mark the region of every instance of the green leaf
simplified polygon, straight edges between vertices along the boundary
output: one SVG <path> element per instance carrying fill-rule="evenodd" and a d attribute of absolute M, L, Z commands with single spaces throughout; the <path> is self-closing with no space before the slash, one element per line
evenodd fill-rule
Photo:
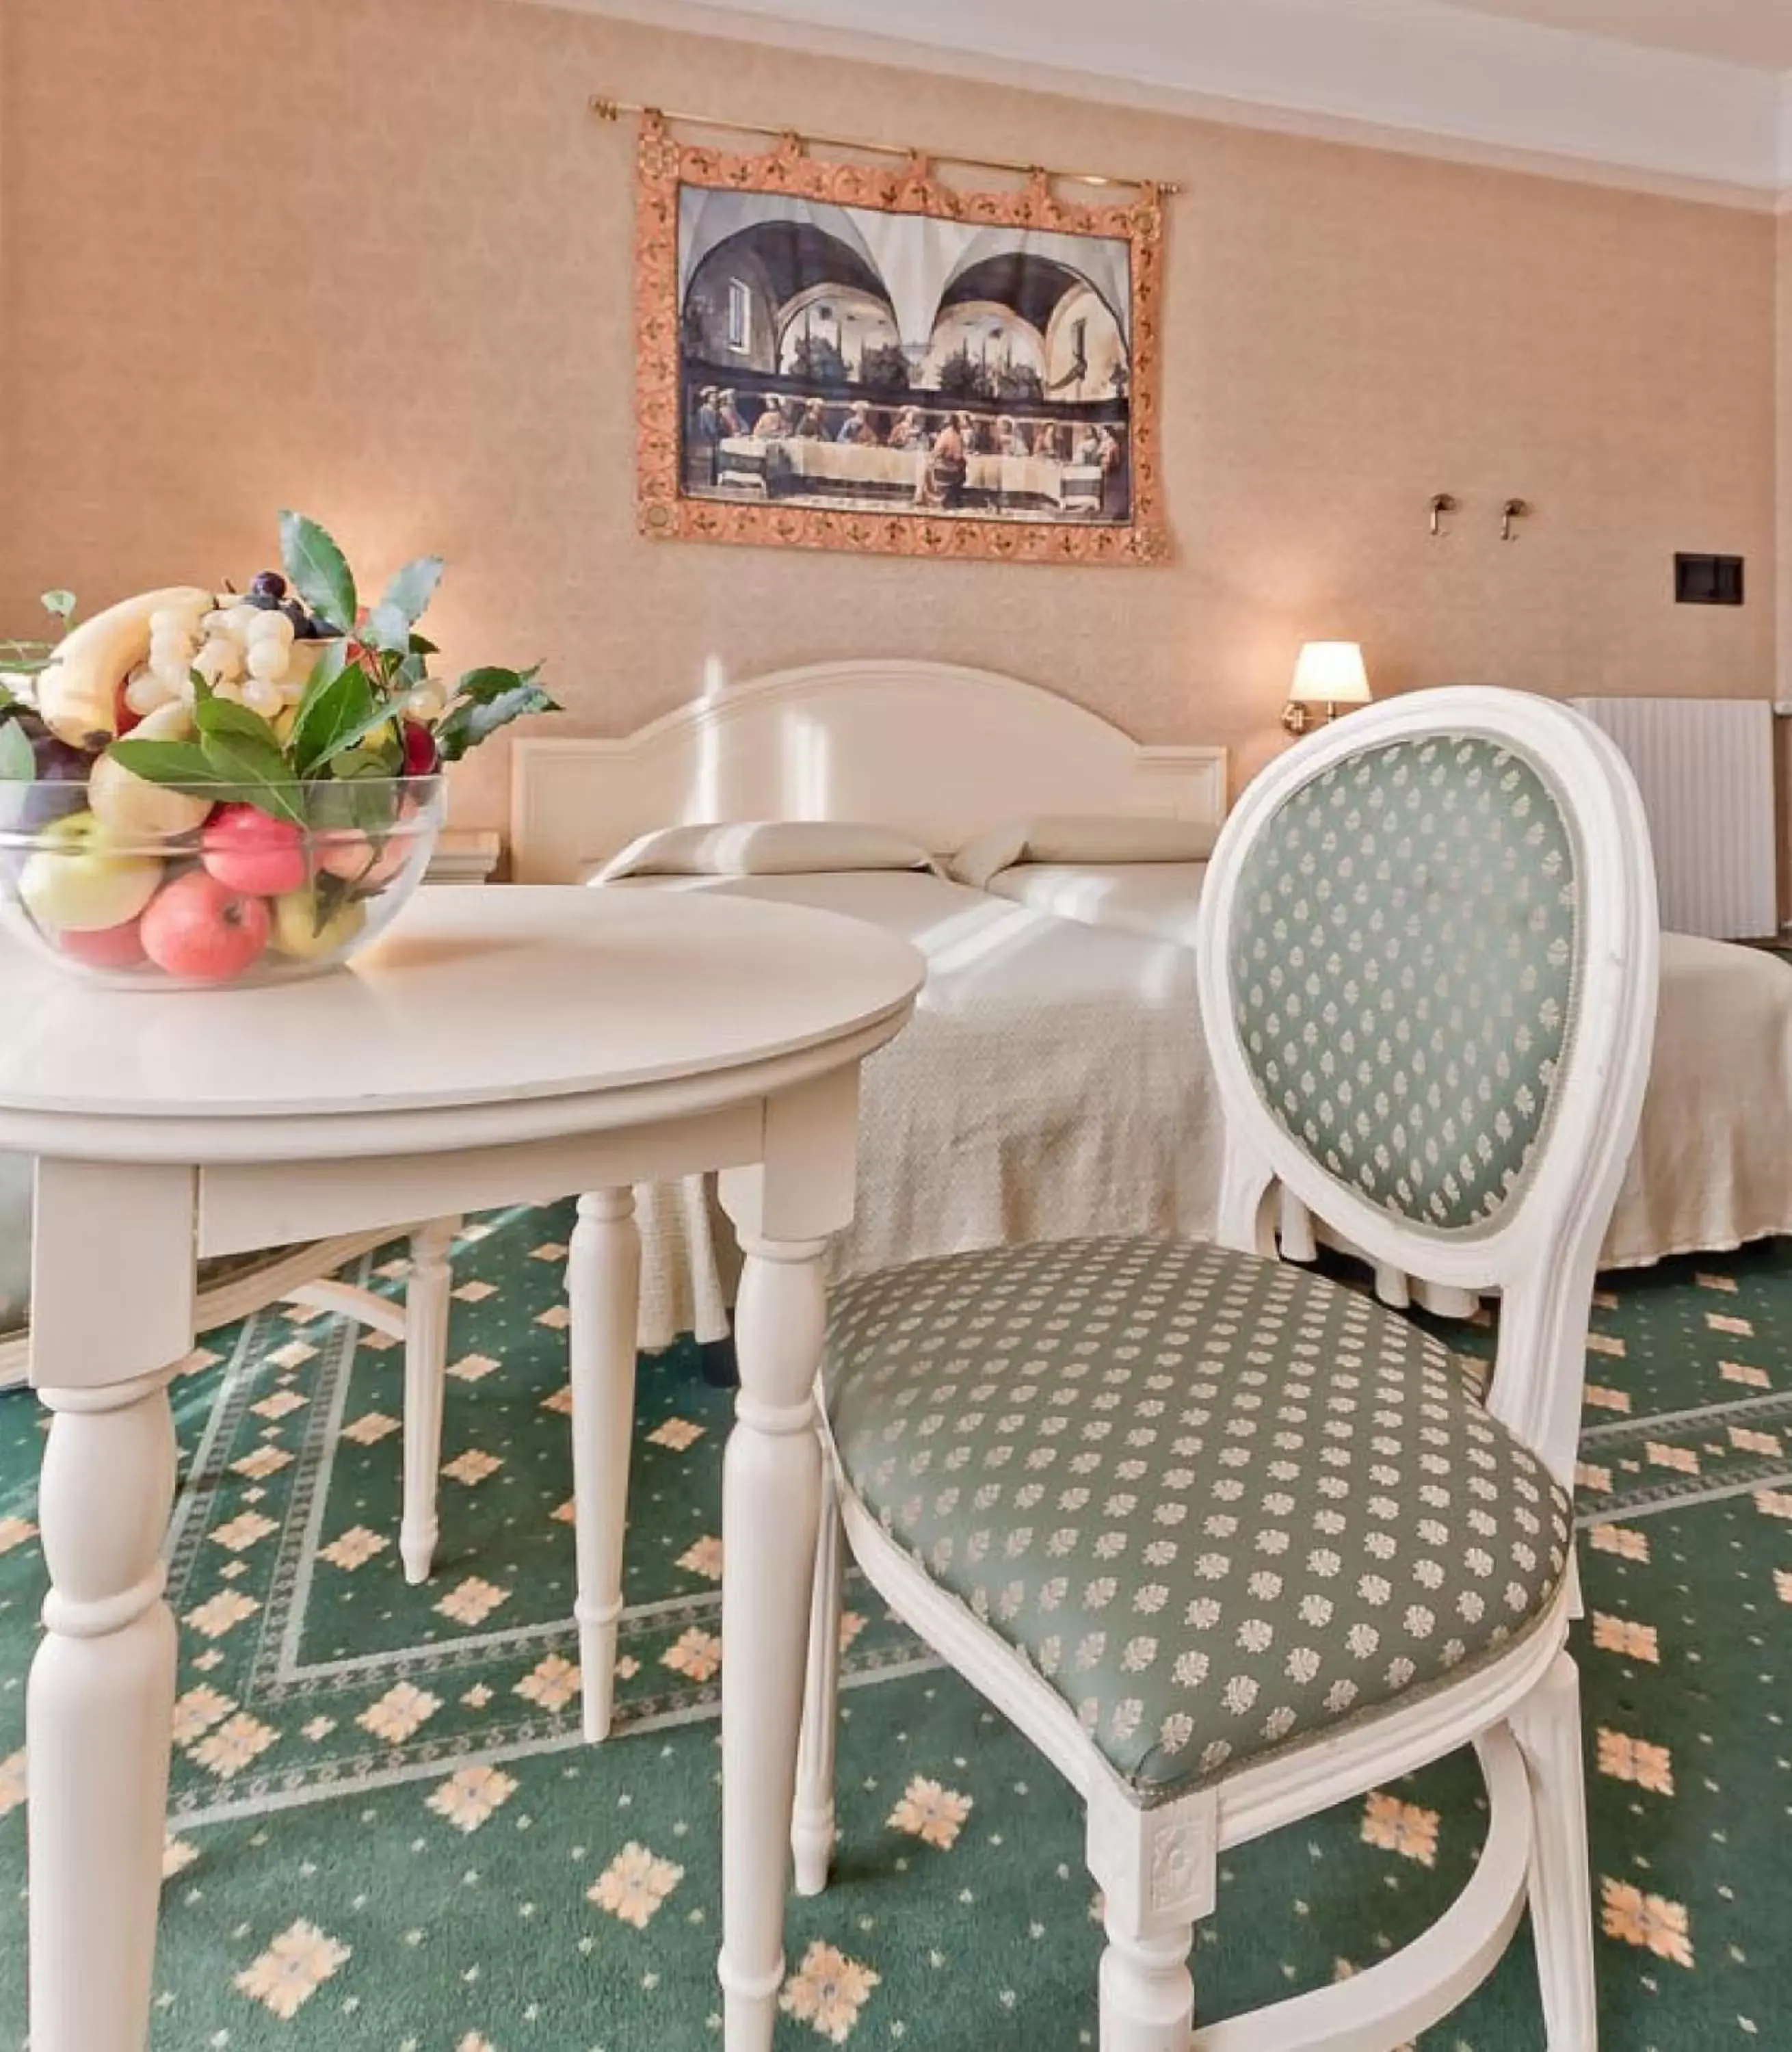
<path fill-rule="evenodd" d="M 425 657 L 440 652 L 437 645 L 426 637 L 413 632 L 409 638 L 409 652 L 412 656 Z"/>
<path fill-rule="evenodd" d="M 298 800 L 291 769 L 279 749 L 239 734 L 213 732 L 204 734 L 199 746 L 220 782 L 240 786 L 243 801 L 272 816 L 303 826 L 305 816 Z"/>
<path fill-rule="evenodd" d="M 284 510 L 280 515 L 281 556 L 286 575 L 313 613 L 346 630 L 355 625 L 358 601 L 354 578 L 340 548 L 323 527 L 301 514 Z"/>
<path fill-rule="evenodd" d="M 421 557 L 404 565 L 390 579 L 382 596 L 378 612 L 389 610 L 402 616 L 407 628 L 413 626 L 432 601 L 444 567 L 444 559 L 433 555 Z"/>
<path fill-rule="evenodd" d="M 534 681 L 541 665 L 536 664 L 523 672 L 490 666 L 473 670 L 461 677 L 450 706 L 432 730 L 444 762 L 457 761 L 505 725 L 522 715 L 561 710 L 556 701 Z"/>
<path fill-rule="evenodd" d="M 290 747 L 301 777 L 308 777 L 340 746 L 350 745 L 344 737 L 361 730 L 377 703 L 369 678 L 359 663 L 349 663 L 319 687 L 315 676 L 302 702 L 291 731 Z"/>
<path fill-rule="evenodd" d="M 409 620 L 401 609 L 383 600 L 358 628 L 357 638 L 368 646 L 386 654 L 401 656 L 408 651 L 410 632 Z"/>
<path fill-rule="evenodd" d="M 45 609 L 63 621 L 65 628 L 71 620 L 76 608 L 76 601 L 75 593 L 65 589 L 57 588 L 41 593 L 40 601 Z"/>
<path fill-rule="evenodd" d="M 370 734 L 398 715 L 392 701 L 381 698 L 376 700 L 361 719 L 352 723 L 337 736 L 326 751 L 315 759 L 314 770 L 331 763 L 335 775 L 391 774 L 385 754 L 373 757 L 377 766 L 375 773 L 358 769 L 346 772 L 338 766 L 345 752 L 354 751 Z"/>
<path fill-rule="evenodd" d="M 36 777 L 36 758 L 30 738 L 17 720 L 9 719 L 0 726 L 0 780 L 12 781 L 32 781 Z"/>
<path fill-rule="evenodd" d="M 55 645 L 43 641 L 0 639 L 0 670 L 29 675 L 39 672 L 56 659 Z"/>
<path fill-rule="evenodd" d="M 303 720 L 311 705 L 342 673 L 349 660 L 346 640 L 338 636 L 323 644 L 322 652 L 312 665 L 300 700 L 296 720 Z"/>
<path fill-rule="evenodd" d="M 352 879 L 339 877 L 328 871 L 318 875 L 313 888 L 314 904 L 313 938 L 321 935 L 340 909 L 354 896 L 354 884 Z"/>
<path fill-rule="evenodd" d="M 354 824 L 380 846 L 393 825 L 394 800 L 392 766 L 370 751 L 346 758 L 354 764 L 346 785 Z"/>
<path fill-rule="evenodd" d="M 282 754 L 280 738 L 270 723 L 247 707 L 215 696 L 195 703 L 194 723 L 202 738 L 213 734 L 248 740 Z"/>
<path fill-rule="evenodd" d="M 362 746 L 348 748 L 334 760 L 331 768 L 332 778 L 340 781 L 365 781 L 370 779 L 391 780 L 394 773 L 395 763 L 401 753 L 395 742 L 374 746 Z"/>
<path fill-rule="evenodd" d="M 198 744 L 189 742 L 159 741 L 127 738 L 112 743 L 106 754 L 131 773 L 151 783 L 212 786 L 233 781 L 221 774 Z"/>

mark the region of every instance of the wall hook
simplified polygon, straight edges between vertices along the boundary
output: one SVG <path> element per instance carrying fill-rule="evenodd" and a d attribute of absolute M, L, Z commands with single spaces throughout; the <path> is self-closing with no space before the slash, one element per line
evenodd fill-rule
<path fill-rule="evenodd" d="M 1523 499 L 1515 497 L 1508 499 L 1502 507 L 1501 541 L 1512 542 L 1517 538 L 1513 523 L 1516 520 L 1529 517 L 1533 511 L 1529 503 Z"/>
<path fill-rule="evenodd" d="M 1459 510 L 1459 502 L 1454 495 L 1446 492 L 1438 492 L 1429 500 L 1430 532 L 1433 538 L 1442 538 L 1445 533 L 1443 524 L 1444 516 L 1454 514 Z"/>

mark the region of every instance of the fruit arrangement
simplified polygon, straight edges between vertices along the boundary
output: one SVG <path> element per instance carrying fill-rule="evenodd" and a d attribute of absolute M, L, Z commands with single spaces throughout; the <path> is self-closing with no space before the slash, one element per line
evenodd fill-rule
<path fill-rule="evenodd" d="M 397 571 L 374 606 L 363 607 L 342 551 L 317 523 L 290 511 L 280 516 L 282 571 L 263 570 L 243 592 L 178 586 L 144 593 L 71 626 L 74 601 L 66 592 L 45 595 L 66 629 L 55 644 L 0 643 L 0 893 L 10 923 L 67 967 L 110 981 L 202 985 L 279 980 L 333 966 L 382 928 L 422 876 L 442 820 L 444 767 L 517 716 L 557 708 L 531 670 L 481 667 L 446 685 L 430 674 L 436 648 L 417 629 L 444 567 L 440 558 L 422 557 Z"/>

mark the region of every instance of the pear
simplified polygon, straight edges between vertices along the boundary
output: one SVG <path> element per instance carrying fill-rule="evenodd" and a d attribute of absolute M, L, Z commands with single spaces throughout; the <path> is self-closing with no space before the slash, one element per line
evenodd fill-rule
<path fill-rule="evenodd" d="M 196 829 L 213 810 L 212 799 L 151 781 L 132 773 L 108 753 L 96 761 L 88 781 L 88 800 L 91 810 L 115 841 L 139 847 L 168 840 Z M 162 741 L 188 740 L 194 731 L 190 709 L 178 702 L 158 707 L 138 723 L 131 738 Z"/>
<path fill-rule="evenodd" d="M 164 609 L 196 614 L 212 604 L 212 594 L 194 587 L 174 587 L 142 593 L 88 618 L 73 629 L 57 646 L 54 659 L 37 678 L 37 695 L 39 713 L 54 734 L 73 746 L 93 750 L 115 736 L 117 730 L 117 703 L 119 686 L 148 657 L 151 616 Z"/>

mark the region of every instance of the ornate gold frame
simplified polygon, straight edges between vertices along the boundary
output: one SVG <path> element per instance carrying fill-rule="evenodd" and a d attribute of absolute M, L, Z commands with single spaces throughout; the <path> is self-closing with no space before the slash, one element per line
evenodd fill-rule
<path fill-rule="evenodd" d="M 962 193 L 937 181 L 929 159 L 917 153 L 894 167 L 813 160 L 794 134 L 763 155 L 742 155 L 675 139 L 661 116 L 650 111 L 641 119 L 636 266 L 638 381 L 638 522 L 651 538 L 879 552 L 926 558 L 1114 564 L 1166 562 L 1172 550 L 1160 511 L 1159 348 L 1162 242 L 1162 189 L 1144 184 L 1126 205 L 1078 205 L 1058 199 L 1045 171 L 1035 171 L 1023 189 Z M 678 289 L 679 190 L 683 185 L 780 193 L 839 204 L 1125 240 L 1131 245 L 1132 339 L 1129 411 L 1132 519 L 1125 524 L 1100 526 L 903 511 L 887 514 L 718 501 L 684 495 L 680 484 L 680 325 Z"/>

